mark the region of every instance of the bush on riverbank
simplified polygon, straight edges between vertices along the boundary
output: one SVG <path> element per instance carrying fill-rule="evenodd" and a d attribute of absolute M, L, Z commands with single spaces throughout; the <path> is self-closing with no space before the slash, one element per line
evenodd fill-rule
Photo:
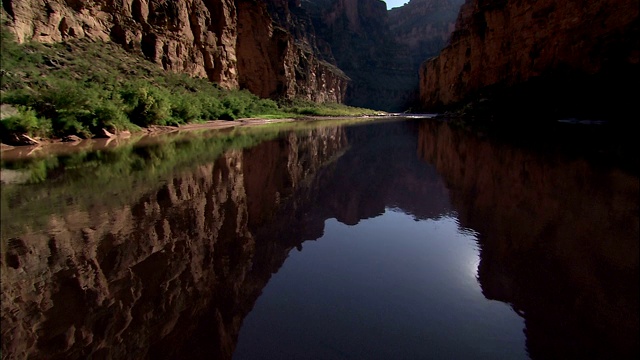
<path fill-rule="evenodd" d="M 11 133 L 22 132 L 34 137 L 61 137 L 72 134 L 87 138 L 92 137 L 103 129 L 116 133 L 123 130 L 135 131 L 151 125 L 174 125 L 218 119 L 233 120 L 240 118 L 265 116 L 274 117 L 288 117 L 306 115 L 337 115 L 348 116 L 374 114 L 372 110 L 353 108 L 340 104 L 318 104 L 300 100 L 278 103 L 269 99 L 261 99 L 245 90 L 225 90 L 204 79 L 166 72 L 155 64 L 125 51 L 117 45 L 109 43 L 96 43 L 83 39 L 56 44 L 25 43 L 17 44 L 8 30 L 3 27 L 1 37 L 1 57 L 0 102 L 17 108 L 17 113 L 3 118 L 0 124 L 1 139 L 5 141 Z"/>

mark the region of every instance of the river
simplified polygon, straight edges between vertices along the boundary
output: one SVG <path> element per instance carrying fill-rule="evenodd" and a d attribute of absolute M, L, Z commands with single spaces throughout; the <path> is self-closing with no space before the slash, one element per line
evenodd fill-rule
<path fill-rule="evenodd" d="M 637 174 L 619 161 L 605 161 L 604 151 L 582 151 L 576 138 L 564 147 L 553 141 L 512 141 L 432 119 L 397 118 L 358 122 L 322 121 L 231 130 L 166 135 L 161 141 L 139 145 L 133 142 L 111 149 L 71 152 L 28 159 L 3 159 L 1 226 L 2 256 L 2 359 L 504 359 L 635 358 L 639 353 L 639 182 Z M 571 132 L 582 124 L 557 124 Z"/>

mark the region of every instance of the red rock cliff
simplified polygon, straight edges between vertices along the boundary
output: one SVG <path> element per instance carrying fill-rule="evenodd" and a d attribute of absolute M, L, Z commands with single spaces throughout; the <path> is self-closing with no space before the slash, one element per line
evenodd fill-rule
<path fill-rule="evenodd" d="M 96 0 L 90 1 L 62 0 L 9 0 L 3 2 L 3 11 L 9 18 L 8 25 L 19 41 L 59 42 L 69 38 L 88 38 L 101 41 L 114 41 L 128 49 L 141 52 L 147 58 L 168 70 L 208 78 L 226 88 L 246 88 L 261 96 L 299 96 L 318 101 L 342 101 L 348 79 L 342 72 L 328 62 L 319 60 L 314 53 L 295 42 L 289 31 L 276 31 L 269 13 L 264 11 L 264 2 L 251 0 L 197 0 L 175 1 L 149 0 Z"/>
<path fill-rule="evenodd" d="M 279 96 L 304 98 L 317 102 L 343 102 L 349 79 L 342 71 L 319 56 L 314 39 L 296 37 L 290 30 L 295 31 L 297 27 L 287 6 L 286 2 L 275 9 L 280 17 L 280 24 L 294 26 L 289 30 L 273 22 L 266 5 L 247 0 L 238 0 L 238 55 L 239 81 L 241 86 L 262 97 L 275 97 Z M 312 29 L 303 29 L 301 35 L 308 35 Z"/>
<path fill-rule="evenodd" d="M 467 0 L 460 12 L 451 42 L 438 57 L 423 64 L 420 73 L 420 101 L 425 109 L 437 109 L 482 98 L 501 99 L 514 110 L 530 110 L 555 111 L 559 114 L 579 113 L 583 109 L 592 114 L 631 107 L 637 97 L 638 65 L 640 61 L 638 21 L 639 6 L 637 0 L 600 0 L 596 1 L 572 0 L 559 2 L 551 0 Z M 624 85 L 632 86 L 631 93 L 622 90 Z"/>

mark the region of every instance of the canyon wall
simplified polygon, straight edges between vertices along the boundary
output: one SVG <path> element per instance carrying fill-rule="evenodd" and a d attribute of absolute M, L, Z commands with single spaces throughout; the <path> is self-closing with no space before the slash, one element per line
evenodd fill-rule
<path fill-rule="evenodd" d="M 238 86 L 236 56 L 236 35 L 237 21 L 236 8 L 233 0 L 192 0 L 182 1 L 138 0 L 53 1 L 31 0 L 3 0 L 3 7 L 10 20 L 8 24 L 19 41 L 58 42 L 69 39 L 86 37 L 98 41 L 113 41 L 131 50 L 138 51 L 151 61 L 171 71 L 187 73 L 194 76 L 206 77 L 224 87 L 233 88 Z"/>
<path fill-rule="evenodd" d="M 558 2 L 551 0 L 524 0 L 518 1 L 496 0 L 467 0 L 461 9 L 451 41 L 438 57 L 425 62 L 420 70 L 420 101 L 423 109 L 440 110 L 474 101 L 480 103 L 488 101 L 496 103 L 491 109 L 511 114 L 534 115 L 628 117 L 630 113 L 637 113 L 635 103 L 639 93 L 638 89 L 640 53 L 638 49 L 640 40 L 638 15 L 640 11 L 636 0 L 604 0 L 594 1 L 574 0 Z"/>
<path fill-rule="evenodd" d="M 396 42 L 408 46 L 417 82 L 420 65 L 426 60 L 437 55 L 447 44 L 450 36 L 454 29 L 459 10 L 465 0 L 412 0 L 403 6 L 391 9 L 389 13 L 389 28 Z"/>
<path fill-rule="evenodd" d="M 324 0 L 320 1 L 302 0 L 301 5 L 307 10 L 311 17 L 318 36 L 329 45 L 338 66 L 352 81 L 347 90 L 345 104 L 388 111 L 403 111 L 410 104 L 417 88 L 415 70 L 411 65 L 411 57 L 408 48 L 394 40 L 389 29 L 388 16 L 385 3 L 379 0 Z"/>
<path fill-rule="evenodd" d="M 313 52 L 297 43 L 289 32 L 275 29 L 264 2 L 247 0 L 196 0 L 178 1 L 144 0 L 47 1 L 39 0 L 3 0 L 3 12 L 8 19 L 7 24 L 19 41 L 60 42 L 68 39 L 85 37 L 98 41 L 113 41 L 132 51 L 137 52 L 167 70 L 206 78 L 226 88 L 243 88 L 265 97 L 302 97 L 316 101 L 328 101 L 339 102 L 343 100 L 348 78 L 332 64 L 319 58 Z"/>
<path fill-rule="evenodd" d="M 259 96 L 275 98 L 281 96 L 288 98 L 303 98 L 316 102 L 343 102 L 346 92 L 349 79 L 341 70 L 326 60 L 333 61 L 330 53 L 323 57 L 316 44 L 312 26 L 299 20 L 306 14 L 295 15 L 289 9 L 287 2 L 270 1 L 268 5 L 247 0 L 237 0 L 239 25 L 237 50 L 240 86 Z"/>

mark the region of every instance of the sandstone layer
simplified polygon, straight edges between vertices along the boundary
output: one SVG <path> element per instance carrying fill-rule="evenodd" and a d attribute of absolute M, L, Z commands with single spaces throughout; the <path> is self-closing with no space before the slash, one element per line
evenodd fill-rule
<path fill-rule="evenodd" d="M 132 51 L 138 52 L 164 69 L 207 78 L 226 88 L 245 88 L 261 96 L 280 97 L 301 97 L 316 101 L 328 101 L 339 102 L 343 100 L 348 78 L 332 64 L 318 59 L 317 55 L 295 42 L 289 32 L 275 29 L 270 15 L 264 11 L 264 2 L 245 0 L 203 0 L 169 1 L 155 0 L 75 1 L 9 0 L 3 2 L 3 16 L 8 18 L 7 25 L 15 34 L 18 41 L 60 42 L 70 38 L 89 38 L 96 41 L 113 41 Z"/>
<path fill-rule="evenodd" d="M 560 2 L 549 0 L 539 1 L 467 0 L 461 9 L 451 41 L 438 57 L 423 64 L 420 71 L 420 100 L 423 107 L 429 110 L 439 110 L 473 101 L 496 101 L 493 111 L 504 108 L 507 113 L 521 116 L 547 114 L 562 116 L 606 116 L 613 117 L 628 116 L 639 94 L 637 85 L 639 77 L 639 8 L 636 0 L 605 0 L 593 1 L 573 0 Z"/>

